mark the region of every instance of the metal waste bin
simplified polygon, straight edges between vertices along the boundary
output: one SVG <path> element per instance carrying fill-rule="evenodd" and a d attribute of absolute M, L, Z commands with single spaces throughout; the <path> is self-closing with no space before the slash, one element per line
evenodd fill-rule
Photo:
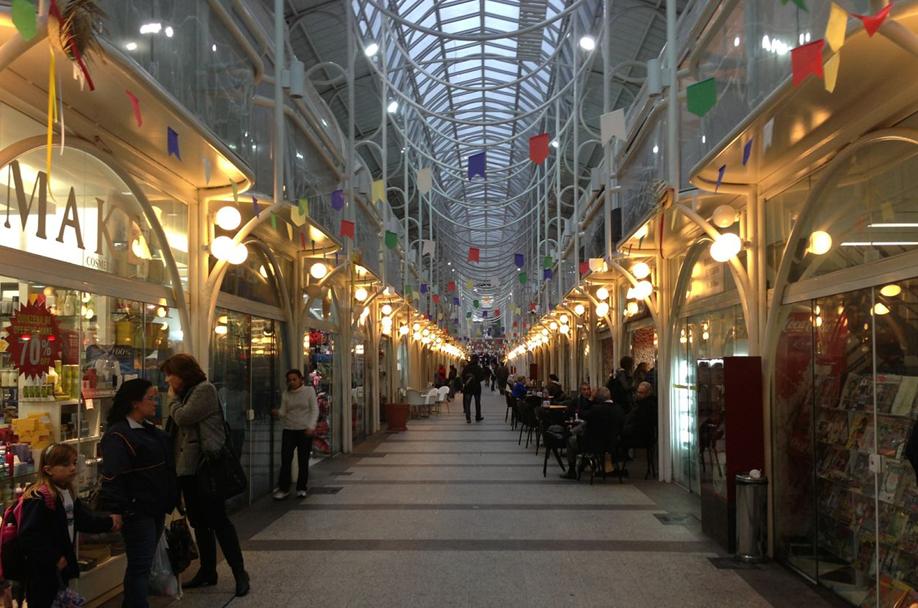
<path fill-rule="evenodd" d="M 765 477 L 754 478 L 746 474 L 736 474 L 736 559 L 745 562 L 760 562 L 766 560 L 767 552 L 767 481 Z"/>

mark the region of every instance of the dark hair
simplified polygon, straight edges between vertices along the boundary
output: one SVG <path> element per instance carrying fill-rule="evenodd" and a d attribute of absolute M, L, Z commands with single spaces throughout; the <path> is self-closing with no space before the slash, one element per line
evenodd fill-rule
<path fill-rule="evenodd" d="M 549 375 L 549 379 L 557 382 L 558 380 L 559 382 L 559 378 L 556 374 L 552 373 L 550 374 Z"/>
<path fill-rule="evenodd" d="M 149 380 L 143 379 L 133 379 L 125 382 L 120 386 L 114 397 L 112 406 L 108 414 L 107 421 L 108 425 L 111 425 L 126 418 L 130 414 L 133 409 L 133 404 L 143 400 L 147 391 L 154 385 Z"/>
<path fill-rule="evenodd" d="M 299 369 L 293 368 L 287 371 L 284 376 L 285 380 L 290 374 L 294 374 L 297 375 L 300 379 L 304 378 L 303 374 Z"/>
<path fill-rule="evenodd" d="M 193 387 L 207 379 L 205 374 L 198 363 L 195 358 L 187 354 L 177 354 L 170 357 L 160 365 L 160 369 L 164 374 L 177 376 L 181 379 L 182 383 L 181 393 L 184 394 Z"/>
<path fill-rule="evenodd" d="M 625 355 L 620 360 L 620 367 L 626 370 L 631 370 L 634 365 L 634 361 L 632 357 Z"/>

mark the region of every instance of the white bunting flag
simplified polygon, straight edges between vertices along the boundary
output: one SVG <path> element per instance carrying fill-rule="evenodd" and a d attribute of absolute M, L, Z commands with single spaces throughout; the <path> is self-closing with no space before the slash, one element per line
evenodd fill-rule
<path fill-rule="evenodd" d="M 616 109 L 618 110 L 601 115 L 601 135 L 602 143 L 604 144 L 610 141 L 613 136 L 623 141 L 626 137 L 626 130 L 624 109 Z"/>
<path fill-rule="evenodd" d="M 425 194 L 429 193 L 432 188 L 432 171 L 430 167 L 425 167 L 418 170 L 416 178 L 418 189 L 420 193 Z"/>

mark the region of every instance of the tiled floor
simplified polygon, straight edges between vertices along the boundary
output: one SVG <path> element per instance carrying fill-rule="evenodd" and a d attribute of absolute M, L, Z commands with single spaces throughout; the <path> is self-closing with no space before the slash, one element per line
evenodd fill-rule
<path fill-rule="evenodd" d="M 542 456 L 517 444 L 518 435 L 504 421 L 504 402 L 485 390 L 483 422 L 467 425 L 455 406 L 452 413 L 410 421 L 408 433 L 379 435 L 360 445 L 355 454 L 325 460 L 311 470 L 311 486 L 326 491 L 280 503 L 264 499 L 236 516 L 252 581 L 252 592 L 247 598 L 231 598 L 232 578 L 224 563 L 220 566 L 220 585 L 207 591 L 189 591 L 177 606 L 247 606 L 347 608 L 466 607 L 740 607 L 831 607 L 838 604 L 779 566 L 769 565 L 740 570 L 720 568 L 709 559 L 724 554 L 700 532 L 697 500 L 676 487 L 651 481 L 579 483 L 559 479 L 560 468 L 550 461 L 547 478 L 542 478 Z M 634 477 L 643 477 L 643 463 L 633 464 Z"/>

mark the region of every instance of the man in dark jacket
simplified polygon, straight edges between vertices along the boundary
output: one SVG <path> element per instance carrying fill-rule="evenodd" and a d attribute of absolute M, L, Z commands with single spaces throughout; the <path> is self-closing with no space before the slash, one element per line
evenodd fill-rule
<path fill-rule="evenodd" d="M 634 361 L 632 357 L 625 356 L 620 359 L 620 367 L 614 375 L 608 380 L 607 387 L 610 391 L 613 400 L 623 406 L 626 412 L 630 409 L 634 402 L 634 379 L 633 375 Z"/>
<path fill-rule="evenodd" d="M 640 383 L 637 388 L 635 405 L 627 415 L 623 435 L 627 448 L 643 448 L 653 445 L 656 439 L 657 421 L 658 417 L 657 400 L 653 393 L 652 385 L 646 381 Z"/>
<path fill-rule="evenodd" d="M 463 395 L 463 408 L 468 423 L 471 423 L 471 401 L 474 396 L 476 409 L 476 422 L 484 419 L 481 415 L 481 382 L 485 377 L 484 372 L 479 363 L 478 355 L 472 355 L 469 362 L 462 370 L 461 375 L 463 385 L 462 389 Z"/>
<path fill-rule="evenodd" d="M 577 398 L 571 401 L 568 406 L 568 414 L 572 416 L 582 416 L 593 406 L 592 394 L 592 390 L 588 382 L 582 382 L 580 386 Z"/>
<path fill-rule="evenodd" d="M 573 428 L 571 436 L 568 441 L 568 449 L 567 454 L 569 469 L 562 477 L 566 479 L 577 479 L 577 458 L 580 453 L 586 451 L 592 452 L 607 451 L 614 455 L 619 447 L 625 420 L 625 412 L 622 405 L 613 401 L 607 387 L 600 387 L 595 392 L 593 405 L 584 415 L 584 421 L 579 425 Z"/>
<path fill-rule="evenodd" d="M 507 386 L 510 373 L 508 368 L 505 362 L 501 362 L 496 369 L 495 373 L 498 387 L 500 392 L 503 393 L 505 392 Z"/>

